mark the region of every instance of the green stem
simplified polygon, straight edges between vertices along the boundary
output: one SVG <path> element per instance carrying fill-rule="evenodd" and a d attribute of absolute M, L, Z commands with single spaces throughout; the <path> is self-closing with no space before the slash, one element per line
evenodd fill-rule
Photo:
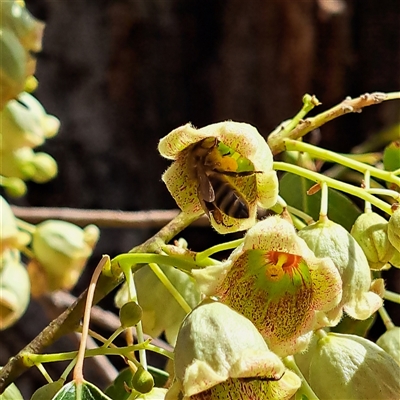
<path fill-rule="evenodd" d="M 48 373 L 45 368 L 42 364 L 43 363 L 37 363 L 36 366 L 40 372 L 44 377 L 48 383 L 52 383 L 53 381 L 49 374 Z"/>
<path fill-rule="evenodd" d="M 118 328 L 117 328 L 104 343 L 103 346 L 105 347 L 109 347 L 112 342 L 126 329 L 122 327 L 122 326 Z M 92 333 L 92 331 L 89 331 L 90 336 Z"/>
<path fill-rule="evenodd" d="M 209 257 L 213 254 L 223 251 L 233 249 L 237 247 L 242 244 L 244 239 L 242 238 L 228 242 L 222 243 L 211 247 L 201 252 L 197 253 L 196 258 L 196 262 L 200 263 L 204 259 Z"/>
<path fill-rule="evenodd" d="M 290 133 L 299 123 L 316 105 L 320 105 L 321 104 L 315 96 L 312 96 L 308 94 L 306 94 L 305 96 L 304 94 L 302 101 L 303 101 L 303 105 L 300 111 L 284 126 L 283 131 L 281 131 L 281 135 L 284 137 Z"/>
<path fill-rule="evenodd" d="M 315 222 L 313 218 L 308 214 L 296 208 L 291 206 L 287 206 L 287 210 L 292 214 L 297 217 L 298 217 L 304 221 L 307 225 L 309 225 L 314 222 Z"/>
<path fill-rule="evenodd" d="M 400 178 L 394 175 L 392 171 L 385 171 L 372 166 L 328 150 L 319 148 L 319 147 L 300 141 L 291 139 L 285 139 L 284 142 L 286 150 L 293 151 L 307 152 L 307 153 L 312 155 L 319 159 L 336 163 L 358 171 L 364 174 L 368 170 L 371 176 L 390 182 L 394 183 L 400 186 Z"/>
<path fill-rule="evenodd" d="M 364 172 L 364 187 L 363 189 L 367 191 L 368 193 L 372 193 L 368 190 L 370 189 L 371 175 L 369 170 L 368 170 Z M 364 211 L 365 213 L 372 212 L 372 207 L 370 202 L 366 201 L 365 200 Z"/>
<path fill-rule="evenodd" d="M 137 265 L 142 264 L 154 263 L 163 265 L 167 265 L 175 267 L 185 272 L 190 273 L 191 270 L 201 268 L 193 260 L 185 259 L 180 258 L 172 256 L 159 254 L 139 253 L 125 253 L 117 256 L 111 260 L 112 268 L 111 266 L 112 271 L 114 268 L 122 270 L 126 268 L 132 268 L 132 273 L 143 267 L 143 265 Z"/>
<path fill-rule="evenodd" d="M 288 356 L 283 359 L 285 366 L 297 374 L 301 379 L 301 386 L 298 390 L 298 391 L 306 396 L 308 400 L 319 400 L 318 396 L 316 395 L 301 372 L 296 363 L 293 356 Z"/>
<path fill-rule="evenodd" d="M 385 326 L 387 330 L 393 329 L 395 326 L 392 321 L 389 315 L 384 307 L 380 307 L 378 311 Z"/>
<path fill-rule="evenodd" d="M 358 188 L 352 185 L 342 182 L 336 180 L 328 177 L 316 172 L 310 171 L 300 167 L 282 162 L 274 162 L 273 165 L 274 169 L 289 172 L 301 176 L 317 183 L 321 183 L 325 182 L 329 187 L 342 191 L 360 198 L 371 203 L 388 214 L 390 215 L 393 213 L 389 204 L 375 197 L 364 190 L 365 189 Z"/>
<path fill-rule="evenodd" d="M 148 340 L 140 345 L 135 345 L 120 347 L 108 347 L 110 348 L 101 347 L 93 349 L 87 349 L 85 352 L 85 357 L 92 357 L 102 355 L 113 355 L 126 357 L 130 353 L 144 348 L 148 350 L 165 356 L 173 360 L 173 353 L 150 344 Z M 26 365 L 32 365 L 40 363 L 55 362 L 73 360 L 78 355 L 78 351 L 49 354 L 24 354 L 24 361 Z"/>
<path fill-rule="evenodd" d="M 16 218 L 17 226 L 20 229 L 26 231 L 31 234 L 33 234 L 34 233 L 36 229 L 35 225 L 31 224 L 30 224 L 27 222 L 18 218 Z"/>
<path fill-rule="evenodd" d="M 323 222 L 327 220 L 328 208 L 328 187 L 326 183 L 327 182 L 322 182 L 321 187 L 321 196 L 320 205 L 319 222 Z"/>
<path fill-rule="evenodd" d="M 384 295 L 384 299 L 388 300 L 389 301 L 396 302 L 394 303 L 400 304 L 400 294 L 386 290 Z"/>
<path fill-rule="evenodd" d="M 367 188 L 369 189 L 365 189 L 368 193 L 377 195 L 388 196 L 392 197 L 394 199 L 399 202 L 400 200 L 400 193 L 393 190 L 381 188 Z"/>
<path fill-rule="evenodd" d="M 164 286 L 170 293 L 178 303 L 185 312 L 186 314 L 191 313 L 192 309 L 186 301 L 181 294 L 172 284 L 168 278 L 162 270 L 157 264 L 153 263 L 149 263 L 149 266 L 154 273 Z"/>

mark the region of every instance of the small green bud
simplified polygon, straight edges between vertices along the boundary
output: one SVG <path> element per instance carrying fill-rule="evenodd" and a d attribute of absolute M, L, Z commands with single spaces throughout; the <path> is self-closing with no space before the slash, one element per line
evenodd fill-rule
<path fill-rule="evenodd" d="M 132 385 L 134 389 L 141 393 L 148 393 L 153 389 L 154 385 L 154 380 L 152 375 L 146 370 L 142 367 L 139 367 L 132 379 Z"/>
<path fill-rule="evenodd" d="M 32 163 L 36 170 L 32 177 L 32 180 L 37 183 L 44 183 L 52 179 L 57 175 L 58 169 L 57 164 L 53 157 L 45 153 L 41 152 L 40 153 L 36 153 L 32 161 Z"/>
<path fill-rule="evenodd" d="M 138 305 L 135 301 L 131 301 L 129 302 L 124 304 L 121 308 L 119 312 L 119 317 L 121 322 L 121 326 L 125 328 L 131 327 L 137 325 L 137 323 L 141 320 L 142 316 L 142 309 L 139 304 Z"/>
<path fill-rule="evenodd" d="M 389 329 L 382 335 L 378 339 L 375 343 L 379 346 L 388 353 L 388 354 L 392 356 L 395 361 L 400 365 L 400 327 L 396 327 Z"/>
<path fill-rule="evenodd" d="M 399 207 L 395 209 L 389 220 L 388 225 L 388 236 L 391 243 L 395 248 L 396 250 L 400 252 L 400 205 Z"/>
<path fill-rule="evenodd" d="M 14 177 L 10 177 L 8 178 L 4 178 L 2 184 L 7 195 L 18 198 L 19 197 L 21 197 L 25 195 L 27 191 L 27 187 L 25 183 L 22 179 Z"/>
<path fill-rule="evenodd" d="M 378 214 L 374 212 L 368 212 L 360 215 L 355 222 L 351 230 L 351 234 L 356 240 L 361 247 L 368 260 L 370 268 L 374 270 L 379 270 L 386 265 L 393 255 L 395 250 L 391 244 L 388 237 L 388 221 Z"/>

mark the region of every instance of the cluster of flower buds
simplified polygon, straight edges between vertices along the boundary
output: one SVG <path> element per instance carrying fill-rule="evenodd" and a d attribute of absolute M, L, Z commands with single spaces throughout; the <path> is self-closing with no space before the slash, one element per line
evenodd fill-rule
<path fill-rule="evenodd" d="M 36 62 L 32 54 L 41 50 L 42 35 L 44 24 L 36 20 L 23 5 L 21 1 L 12 0 L 1 2 L 0 8 L 0 35 L 1 47 L 3 52 L 0 77 L 1 94 L 0 99 L 0 118 L 2 122 L 2 130 L 0 134 L 0 173 L 4 178 L 2 184 L 9 195 L 20 196 L 26 192 L 26 187 L 23 181 L 32 180 L 38 183 L 46 182 L 54 177 L 57 173 L 57 164 L 51 156 L 45 153 L 35 153 L 32 149 L 43 144 L 46 139 L 55 135 L 59 128 L 59 122 L 57 118 L 48 114 L 37 100 L 27 92 L 23 92 L 25 86 L 32 88 L 33 74 L 35 72 Z"/>
<path fill-rule="evenodd" d="M 34 226 L 29 226 L 29 232 L 19 228 L 11 208 L 4 198 L 0 196 L 1 225 L 0 232 L 0 329 L 5 329 L 17 321 L 22 315 L 28 306 L 31 295 L 38 296 L 46 292 L 62 289 L 68 290 L 73 287 L 79 278 L 83 268 L 99 237 L 99 229 L 92 224 L 83 229 L 68 222 L 53 220 L 49 220 Z M 30 259 L 27 269 L 21 259 L 20 251 L 25 252 Z"/>

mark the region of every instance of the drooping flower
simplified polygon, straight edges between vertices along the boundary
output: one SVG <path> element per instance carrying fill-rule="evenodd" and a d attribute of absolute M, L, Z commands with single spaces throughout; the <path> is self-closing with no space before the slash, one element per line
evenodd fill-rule
<path fill-rule="evenodd" d="M 278 192 L 278 184 L 276 172 L 272 170 L 272 154 L 265 140 L 254 127 L 248 124 L 230 121 L 226 121 L 206 126 L 200 129 L 195 129 L 191 124 L 187 124 L 174 130 L 160 141 L 158 149 L 162 156 L 175 161 L 164 174 L 162 178 L 178 205 L 184 212 L 197 215 L 206 212 L 209 216 L 213 227 L 220 233 L 224 233 L 247 229 L 255 223 L 257 203 L 267 209 L 276 203 Z"/>
<path fill-rule="evenodd" d="M 35 257 L 28 265 L 28 270 L 30 274 L 32 283 L 32 295 L 39 296 L 48 291 L 52 291 L 62 289 L 69 290 L 75 285 L 81 274 L 88 258 L 90 257 L 99 237 L 99 229 L 94 225 L 89 225 L 83 229 L 69 222 L 56 220 L 47 220 L 37 225 L 32 240 L 32 247 Z"/>
<path fill-rule="evenodd" d="M 18 250 L 14 249 L 7 249 L 1 256 L 0 279 L 0 330 L 6 329 L 21 318 L 29 304 L 30 298 L 30 283 L 28 273 L 25 267 L 20 260 L 20 254 Z"/>
<path fill-rule="evenodd" d="M 219 266 L 213 266 L 193 272 L 201 291 L 208 295 L 217 296 L 220 301 L 228 305 L 252 321 L 266 341 L 270 349 L 280 356 L 293 354 L 306 348 L 312 336 L 312 331 L 322 326 L 335 325 L 341 317 L 340 313 L 327 319 L 326 312 L 332 310 L 340 301 L 342 292 L 340 275 L 330 258 L 317 258 L 302 239 L 298 237 L 294 228 L 290 223 L 278 216 L 272 216 L 258 223 L 246 233 L 243 244 L 234 251 L 226 262 Z"/>
<path fill-rule="evenodd" d="M 374 343 L 364 338 L 355 335 L 334 333 L 329 333 L 318 339 L 305 355 L 305 359 L 298 362 L 301 370 L 313 390 L 320 400 L 350 399 L 355 400 L 379 400 L 398 399 L 400 391 L 400 368 L 391 356 Z M 296 360 L 301 359 L 304 355 L 296 355 Z"/>
<path fill-rule="evenodd" d="M 301 382 L 299 377 L 291 371 L 286 369 L 278 356 L 269 350 L 261 335 L 250 321 L 224 304 L 209 300 L 196 307 L 183 321 L 176 343 L 174 361 L 176 380 L 166 395 L 165 400 L 215 400 L 232 398 L 237 400 L 258 399 L 289 399 L 297 390 L 300 386 Z"/>
<path fill-rule="evenodd" d="M 376 344 L 384 350 L 390 355 L 391 355 L 400 367 L 400 327 L 394 326 L 389 329 L 377 339 Z"/>
<path fill-rule="evenodd" d="M 356 240 L 364 252 L 364 253 L 367 258 L 370 268 L 374 270 L 380 270 L 387 264 L 394 254 L 395 249 L 390 242 L 388 236 L 388 221 L 378 214 L 374 212 L 368 212 L 360 215 L 356 220 L 351 230 L 351 234 Z"/>
<path fill-rule="evenodd" d="M 327 257 L 331 258 L 339 272 L 343 283 L 343 296 L 338 308 L 342 309 L 352 318 L 363 320 L 368 318 L 381 307 L 382 303 L 383 285 L 383 280 L 379 279 L 372 282 L 368 261 L 362 249 L 355 239 L 340 225 L 332 221 L 328 220 L 321 222 L 317 222 L 304 228 L 299 231 L 298 235 L 305 240 L 308 245 L 317 257 Z"/>

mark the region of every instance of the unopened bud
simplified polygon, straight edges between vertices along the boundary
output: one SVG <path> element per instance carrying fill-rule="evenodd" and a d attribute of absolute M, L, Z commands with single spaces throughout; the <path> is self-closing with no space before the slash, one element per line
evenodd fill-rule
<path fill-rule="evenodd" d="M 351 230 L 351 234 L 356 240 L 361 247 L 368 260 L 371 269 L 375 270 L 379 270 L 386 265 L 393 255 L 395 250 L 391 244 L 388 237 L 388 221 L 378 214 L 374 212 L 368 212 L 360 215 L 355 222 Z"/>
<path fill-rule="evenodd" d="M 35 168 L 35 172 L 32 177 L 32 180 L 37 183 L 44 183 L 52 179 L 57 175 L 58 169 L 57 164 L 53 157 L 45 153 L 41 152 L 40 153 L 36 153 L 32 161 L 32 163 Z"/>
<path fill-rule="evenodd" d="M 388 224 L 388 236 L 391 243 L 395 248 L 396 250 L 400 252 L 400 207 L 398 207 L 393 213 L 390 218 Z"/>
<path fill-rule="evenodd" d="M 152 375 L 146 370 L 142 367 L 139 367 L 132 379 L 132 385 L 134 389 L 140 393 L 148 393 L 153 389 L 154 385 L 154 379 Z"/>
<path fill-rule="evenodd" d="M 131 301 L 129 302 L 124 304 L 121 308 L 119 313 L 120 323 L 121 321 L 121 326 L 125 328 L 135 326 L 141 319 L 143 314 L 142 309 L 139 304 L 138 305 L 135 301 Z"/>

